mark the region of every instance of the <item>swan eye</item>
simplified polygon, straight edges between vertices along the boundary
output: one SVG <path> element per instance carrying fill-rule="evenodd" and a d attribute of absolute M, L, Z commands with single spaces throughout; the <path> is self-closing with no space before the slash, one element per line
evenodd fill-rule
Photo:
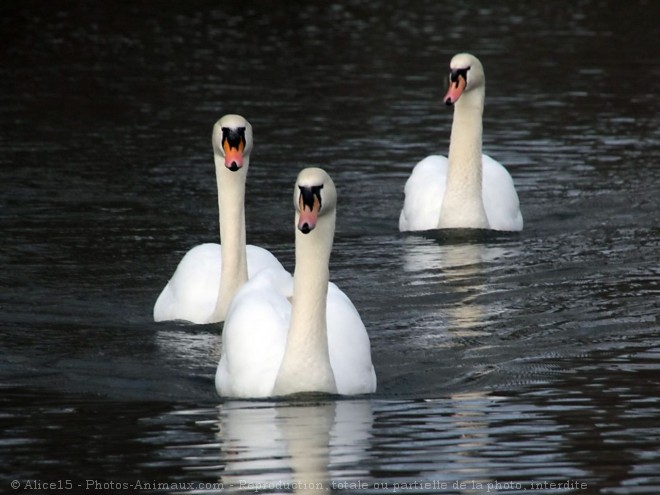
<path fill-rule="evenodd" d="M 321 189 L 323 188 L 323 184 L 318 186 L 298 186 L 300 191 L 299 202 L 299 207 L 300 211 L 304 210 L 306 206 L 311 211 L 317 212 L 320 211 L 322 205 L 321 194 Z"/>
<path fill-rule="evenodd" d="M 224 127 L 222 129 L 222 141 L 223 149 L 225 153 L 229 152 L 232 148 L 237 150 L 242 153 L 244 149 L 246 144 L 245 131 L 245 127 L 238 127 L 234 128 Z"/>
<path fill-rule="evenodd" d="M 454 84 L 457 88 L 459 83 L 459 78 L 463 78 L 464 81 L 467 85 L 467 74 L 471 67 L 466 67 L 468 68 L 452 69 L 449 76 L 450 84 Z"/>

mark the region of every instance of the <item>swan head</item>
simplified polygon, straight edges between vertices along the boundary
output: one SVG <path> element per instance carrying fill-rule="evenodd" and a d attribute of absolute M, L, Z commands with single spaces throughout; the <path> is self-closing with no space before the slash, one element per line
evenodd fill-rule
<path fill-rule="evenodd" d="M 299 173 L 294 189 L 294 206 L 296 209 L 296 224 L 297 228 L 301 233 L 306 234 L 312 231 L 316 227 L 318 219 L 335 212 L 337 198 L 335 185 L 330 177 L 323 169 L 317 168 L 306 168 Z"/>
<path fill-rule="evenodd" d="M 482 64 L 476 57 L 468 53 L 461 53 L 454 56 L 450 63 L 449 86 L 448 90 L 443 100 L 447 106 L 451 106 L 457 102 L 463 93 L 467 93 L 479 88 L 485 88 L 485 77 Z"/>
<path fill-rule="evenodd" d="M 242 116 L 233 114 L 229 114 L 224 116 L 216 122 L 213 129 L 212 138 L 214 153 L 218 156 L 224 158 L 224 165 L 230 171 L 235 172 L 247 165 L 253 142 L 252 128 L 248 121 Z"/>

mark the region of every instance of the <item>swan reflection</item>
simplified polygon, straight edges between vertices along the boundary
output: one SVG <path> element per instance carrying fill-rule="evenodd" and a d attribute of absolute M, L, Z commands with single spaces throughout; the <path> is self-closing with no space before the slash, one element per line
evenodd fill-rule
<path fill-rule="evenodd" d="M 405 239 L 403 255 L 403 269 L 409 273 L 412 285 L 423 291 L 424 300 L 430 313 L 447 320 L 445 326 L 451 330 L 452 335 L 459 337 L 473 336 L 483 333 L 482 327 L 487 319 L 497 316 L 506 309 L 495 297 L 485 297 L 496 292 L 497 288 L 491 284 L 490 280 L 497 260 L 515 255 L 519 251 L 516 247 L 478 243 L 444 243 L 439 240 L 418 236 L 411 236 Z"/>
<path fill-rule="evenodd" d="M 219 409 L 218 434 L 222 451 L 223 471 L 221 480 L 225 487 L 246 490 L 265 490 L 271 493 L 314 493 L 331 488 L 332 473 L 330 466 L 345 471 L 364 458 L 370 437 L 373 417 L 369 401 L 304 401 L 279 403 L 234 401 L 226 402 Z"/>

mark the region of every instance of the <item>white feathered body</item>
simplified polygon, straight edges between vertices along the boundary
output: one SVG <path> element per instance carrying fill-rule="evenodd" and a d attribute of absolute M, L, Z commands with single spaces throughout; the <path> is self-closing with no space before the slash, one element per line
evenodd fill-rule
<path fill-rule="evenodd" d="M 198 324 L 213 323 L 219 321 L 214 315 L 221 283 L 222 259 L 220 243 L 206 243 L 194 247 L 187 252 L 181 260 L 174 273 L 156 301 L 154 308 L 154 321 L 183 320 Z M 267 267 L 278 267 L 283 269 L 280 263 L 268 250 L 252 245 L 246 245 L 248 279 Z"/>
<path fill-rule="evenodd" d="M 399 218 L 399 231 L 420 231 L 437 229 L 440 217 L 441 207 L 445 192 L 448 166 L 448 158 L 440 155 L 431 155 L 419 162 L 406 182 L 404 205 Z M 481 158 L 483 167 L 482 196 L 485 210 L 491 230 L 516 231 L 522 230 L 523 222 L 517 195 L 512 178 L 504 166 L 484 153 Z"/>
<path fill-rule="evenodd" d="M 293 277 L 285 270 L 269 269 L 261 272 L 246 283 L 235 296 L 230 307 L 223 331 L 223 349 L 216 375 L 216 389 L 221 396 L 257 398 L 271 396 L 285 351 L 291 316 L 291 299 L 293 295 Z M 330 362 L 339 394 L 348 395 L 370 393 L 376 390 L 376 375 L 371 361 L 370 342 L 364 325 L 356 309 L 347 296 L 331 281 L 328 286 L 326 318 Z"/>

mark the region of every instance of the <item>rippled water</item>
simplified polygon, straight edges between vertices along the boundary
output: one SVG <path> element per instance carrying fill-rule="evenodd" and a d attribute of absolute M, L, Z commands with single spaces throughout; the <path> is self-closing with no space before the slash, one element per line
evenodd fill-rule
<path fill-rule="evenodd" d="M 0 219 L 3 234 L 0 252 L 0 492 L 9 491 L 14 479 L 24 491 L 150 489 L 154 492 L 447 493 L 656 493 L 660 487 L 660 297 L 660 122 L 657 5 L 653 2 L 464 3 L 354 2 L 341 5 L 316 2 L 201 2 L 124 6 L 80 1 L 59 6 L 30 1 L 3 3 L 0 78 Z M 293 265 L 291 189 L 298 171 L 305 166 L 324 166 L 336 181 L 340 200 L 331 275 L 356 303 L 370 334 L 380 386 L 375 396 L 345 400 L 323 397 L 263 402 L 222 400 L 215 395 L 213 377 L 221 346 L 221 327 L 151 322 L 152 304 L 182 255 L 194 244 L 217 240 L 217 205 L 210 141 L 212 123 L 226 112 L 243 113 L 256 130 L 247 201 L 248 240 L 271 249 L 290 270 Z M 446 153 L 452 112 L 441 105 L 448 62 L 454 52 L 470 50 L 483 60 L 488 80 L 484 132 L 484 150 L 507 165 L 517 183 L 526 229 L 519 234 L 449 232 L 402 235 L 396 230 L 403 185 L 414 163 L 430 153 Z"/>

